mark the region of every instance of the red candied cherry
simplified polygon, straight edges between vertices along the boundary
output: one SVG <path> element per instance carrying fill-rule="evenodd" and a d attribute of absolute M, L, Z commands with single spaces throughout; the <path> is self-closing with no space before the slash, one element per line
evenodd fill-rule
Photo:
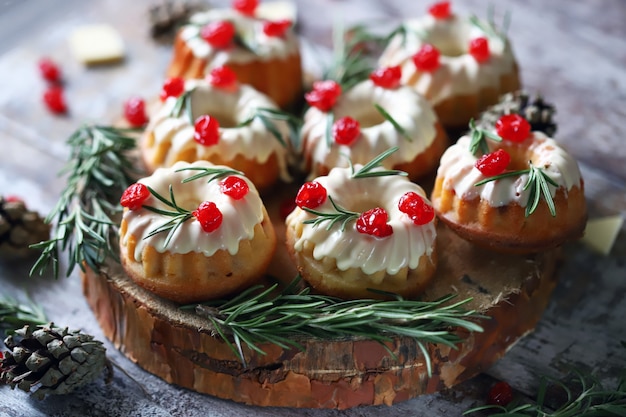
<path fill-rule="evenodd" d="M 523 142 L 530 135 L 531 127 L 528 121 L 518 114 L 508 114 L 500 117 L 495 123 L 496 133 L 505 140 L 518 143 Z"/>
<path fill-rule="evenodd" d="M 67 112 L 67 108 L 62 87 L 56 85 L 52 85 L 46 89 L 43 96 L 43 100 L 48 109 L 52 112 L 58 114 L 62 114 Z"/>
<path fill-rule="evenodd" d="M 208 201 L 204 201 L 199 205 L 197 209 L 192 212 L 192 215 L 199 221 L 202 228 L 206 233 L 210 233 L 214 231 L 219 228 L 223 220 L 223 216 L 221 212 L 215 203 Z"/>
<path fill-rule="evenodd" d="M 313 83 L 313 90 L 305 94 L 305 98 L 308 104 L 319 109 L 320 110 L 326 112 L 330 110 L 335 104 L 341 93 L 341 87 L 337 82 L 330 80 L 323 81 L 317 81 Z"/>
<path fill-rule="evenodd" d="M 235 27 L 231 21 L 216 21 L 208 24 L 201 29 L 201 37 L 214 48 L 222 49 L 228 47 L 231 43 L 235 35 Z"/>
<path fill-rule="evenodd" d="M 221 66 L 215 68 L 211 70 L 209 75 L 207 78 L 211 85 L 220 88 L 228 88 L 234 86 L 237 82 L 237 75 L 233 70 L 226 66 Z"/>
<path fill-rule="evenodd" d="M 217 144 L 219 140 L 219 123 L 216 118 L 212 117 L 208 115 L 204 115 L 197 118 L 194 125 L 194 140 L 198 143 L 204 146 L 211 146 Z"/>
<path fill-rule="evenodd" d="M 59 83 L 61 80 L 61 72 L 59 66 L 55 62 L 48 58 L 42 58 L 38 63 L 39 70 L 42 77 L 47 81 L 54 83 Z"/>
<path fill-rule="evenodd" d="M 435 215 L 433 207 L 425 201 L 425 199 L 415 192 L 409 191 L 400 198 L 398 205 L 399 210 L 407 215 L 412 220 L 414 224 L 419 226 L 424 225 L 432 221 Z"/>
<path fill-rule="evenodd" d="M 145 108 L 145 102 L 142 98 L 136 97 L 132 97 L 124 103 L 124 116 L 131 126 L 135 127 L 139 127 L 145 125 L 148 121 L 148 119 Z"/>
<path fill-rule="evenodd" d="M 472 56 L 478 63 L 482 63 L 488 61 L 490 57 L 489 44 L 487 38 L 483 37 L 479 37 L 471 40 L 469 46 L 469 52 Z"/>
<path fill-rule="evenodd" d="M 179 77 L 172 77 L 165 80 L 160 93 L 160 98 L 163 102 L 169 97 L 177 97 L 181 95 L 184 91 L 185 86 L 185 82 L 183 78 Z"/>
<path fill-rule="evenodd" d="M 16 203 L 22 202 L 22 203 L 24 202 L 22 198 L 18 196 L 14 195 L 9 195 L 4 198 L 5 202 L 18 202 Z"/>
<path fill-rule="evenodd" d="M 279 209 L 279 214 L 282 220 L 286 219 L 291 212 L 297 207 L 296 203 L 293 198 L 288 198 L 283 200 L 280 204 Z"/>
<path fill-rule="evenodd" d="M 316 208 L 325 202 L 327 196 L 327 192 L 323 185 L 315 181 L 307 182 L 302 185 L 297 194 L 295 201 L 296 205 L 301 208 L 307 208 L 312 209 Z"/>
<path fill-rule="evenodd" d="M 356 225 L 357 231 L 364 234 L 368 234 L 376 237 L 383 238 L 389 236 L 393 233 L 392 227 L 387 223 L 388 219 L 388 213 L 382 208 L 376 207 L 361 214 L 357 220 Z"/>
<path fill-rule="evenodd" d="M 292 23 L 290 20 L 284 19 L 282 20 L 272 21 L 268 21 L 264 22 L 263 27 L 263 31 L 266 36 L 271 37 L 283 37 L 286 31 L 291 27 Z"/>
<path fill-rule="evenodd" d="M 430 6 L 428 10 L 429 14 L 433 16 L 436 19 L 448 19 L 451 15 L 450 1 L 441 1 L 434 4 Z"/>
<path fill-rule="evenodd" d="M 439 68 L 440 64 L 440 53 L 438 49 L 434 46 L 430 44 L 424 44 L 421 48 L 412 58 L 415 65 L 418 70 L 426 72 L 434 72 Z"/>
<path fill-rule="evenodd" d="M 400 66 L 391 66 L 393 67 L 380 68 L 376 70 L 370 74 L 370 78 L 375 85 L 385 88 L 391 89 L 395 88 L 399 86 L 402 73 Z"/>
<path fill-rule="evenodd" d="M 508 405 L 513 399 L 513 392 L 511 386 L 507 383 L 503 381 L 499 381 L 489 390 L 488 394 L 487 403 L 491 405 L 495 405 L 504 406 Z"/>
<path fill-rule="evenodd" d="M 245 15 L 252 16 L 254 15 L 255 11 L 259 4 L 259 0 L 232 0 L 232 8 Z"/>
<path fill-rule="evenodd" d="M 134 183 L 127 188 L 123 193 L 120 200 L 120 204 L 125 207 L 131 210 L 136 210 L 142 207 L 142 205 L 150 196 L 150 192 L 148 188 L 144 184 L 138 183 Z"/>
<path fill-rule="evenodd" d="M 334 122 L 332 129 L 333 137 L 337 144 L 349 146 L 353 144 L 360 135 L 360 125 L 358 121 L 348 116 L 346 116 L 341 118 Z"/>
<path fill-rule="evenodd" d="M 243 179 L 239 177 L 235 176 L 227 176 L 220 184 L 220 189 L 223 194 L 227 195 L 235 200 L 239 200 L 243 198 L 248 194 L 249 190 L 249 186 L 247 182 Z"/>
<path fill-rule="evenodd" d="M 491 153 L 484 155 L 476 161 L 475 166 L 483 175 L 488 176 L 495 176 L 503 173 L 506 169 L 511 159 L 509 153 L 502 149 L 499 149 Z"/>

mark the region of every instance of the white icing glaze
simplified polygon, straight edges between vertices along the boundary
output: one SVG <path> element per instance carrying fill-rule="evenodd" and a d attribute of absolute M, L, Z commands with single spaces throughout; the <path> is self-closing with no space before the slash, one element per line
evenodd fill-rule
<path fill-rule="evenodd" d="M 233 160 L 238 154 L 249 160 L 255 160 L 259 163 L 265 163 L 273 153 L 279 164 L 281 178 L 286 181 L 290 180 L 287 165 L 287 150 L 257 117 L 248 125 L 237 127 L 220 127 L 220 138 L 217 144 L 209 146 L 198 144 L 194 139 L 194 127 L 185 111 L 178 117 L 172 117 L 171 113 L 177 98 L 169 97 L 151 119 L 147 129 L 153 131 L 155 144 L 170 142 L 172 146 L 162 166 L 171 166 L 176 160 L 178 153 L 194 148 L 197 159 L 210 159 L 212 155 L 218 155 L 224 160 Z M 246 121 L 257 108 L 279 109 L 270 98 L 247 85 L 241 85 L 234 91 L 212 87 L 206 80 L 198 79 L 185 81 L 185 90 L 191 90 L 191 105 L 194 120 L 201 115 L 206 114 L 216 116 L 219 121 L 219 115 L 227 115 L 236 124 Z M 283 138 L 285 143 L 289 143 L 289 128 L 284 120 L 272 120 Z"/>
<path fill-rule="evenodd" d="M 326 229 L 327 223 L 322 223 L 317 226 L 310 224 L 303 224 L 302 236 L 294 242 L 294 250 L 301 251 L 305 244 L 314 244 L 313 256 L 317 261 L 326 257 L 335 259 L 338 268 L 343 271 L 353 268 L 359 268 L 366 274 L 371 275 L 379 271 L 385 271 L 389 274 L 396 274 L 405 267 L 416 269 L 423 254 L 431 255 L 436 237 L 436 230 L 434 220 L 422 226 L 415 225 L 410 218 L 399 210 L 398 203 L 400 199 L 406 192 L 413 191 L 428 201 L 420 186 L 401 176 L 387 176 L 353 179 L 349 168 L 333 168 L 328 175 L 314 179 L 326 188 L 327 192 L 339 206 L 352 211 L 362 212 L 375 207 L 382 207 L 387 211 L 393 232 L 389 237 L 379 238 L 358 232 L 356 228 L 356 222 L 350 222 L 342 232 L 339 223 L 330 230 Z M 286 224 L 299 224 L 316 216 L 298 208 L 287 217 Z M 329 199 L 314 210 L 323 212 L 334 212 Z M 355 170 L 359 169 L 362 165 L 356 165 Z"/>
<path fill-rule="evenodd" d="M 247 63 L 252 61 L 276 59 L 284 59 L 298 52 L 299 46 L 297 38 L 292 29 L 288 29 L 283 37 L 273 37 L 265 35 L 263 31 L 263 19 L 244 15 L 230 8 L 213 9 L 193 15 L 190 20 L 190 24 L 184 26 L 181 32 L 181 36 L 196 57 L 207 60 L 206 74 L 213 68 L 232 62 L 237 63 Z M 241 33 L 246 40 L 254 45 L 255 53 L 238 46 L 225 49 L 217 49 L 208 44 L 200 35 L 201 30 L 207 23 L 225 20 L 231 21 L 235 25 L 237 33 Z"/>
<path fill-rule="evenodd" d="M 123 216 L 128 226 L 127 234 L 122 237 L 122 244 L 126 246 L 129 236 L 134 236 L 137 241 L 134 257 L 140 263 L 143 250 L 147 244 L 159 252 L 168 252 L 182 254 L 193 252 L 202 253 L 209 257 L 219 250 L 226 250 L 232 255 L 237 254 L 240 240 L 249 240 L 253 238 L 255 225 L 260 223 L 264 216 L 262 201 L 254 185 L 245 177 L 238 176 L 246 181 L 250 188 L 246 196 L 239 200 L 235 200 L 220 191 L 220 179 L 209 182 L 205 178 L 183 183 L 181 181 L 198 173 L 197 171 L 175 171 L 188 167 L 220 167 L 204 161 L 198 161 L 193 163 L 179 162 L 168 168 L 159 168 L 150 176 L 137 181 L 150 187 L 163 196 L 169 199 L 169 188 L 171 184 L 177 204 L 193 212 L 202 201 L 213 201 L 222 213 L 223 219 L 221 226 L 211 233 L 204 232 L 195 217 L 183 223 L 173 235 L 167 247 L 164 246 L 168 231 L 147 238 L 150 232 L 172 219 L 143 208 L 136 210 L 125 210 Z M 143 204 L 167 211 L 173 210 L 151 195 Z"/>
<path fill-rule="evenodd" d="M 402 66 L 402 83 L 408 83 L 435 105 L 443 100 L 457 95 L 472 94 L 485 87 L 494 87 L 499 90 L 501 76 L 512 72 L 515 64 L 515 60 L 508 40 L 487 32 L 475 25 L 467 18 L 454 15 L 447 19 L 436 19 L 428 13 L 423 18 L 406 21 L 407 31 L 406 39 L 399 35 L 392 39 L 379 60 L 379 66 Z M 418 71 L 413 62 L 412 57 L 426 43 L 430 43 L 440 50 L 440 67 L 432 73 Z M 479 37 L 487 37 L 491 56 L 487 62 L 479 63 L 468 53 L 469 41 Z"/>
<path fill-rule="evenodd" d="M 347 167 L 350 161 L 365 164 L 373 158 L 392 147 L 396 146 L 400 148 L 382 163 L 387 170 L 398 164 L 411 161 L 419 154 L 429 147 L 437 135 L 436 127 L 437 119 L 431 105 L 411 88 L 402 86 L 392 90 L 377 86 L 369 79 L 356 85 L 341 95 L 332 110 L 335 120 L 345 116 L 349 116 L 361 122 L 361 135 L 351 146 L 339 145 L 333 142 L 330 149 L 327 144 L 326 134 L 328 122 L 327 114 L 314 107 L 309 108 L 305 114 L 301 132 L 305 155 L 310 156 L 312 164 L 310 178 L 318 177 L 317 164 L 321 163 L 328 167 Z M 388 112 L 392 117 L 406 132 L 412 141 L 408 140 L 393 127 L 392 123 L 380 116 L 373 104 L 378 104 Z M 367 127 L 368 115 L 375 115 L 375 124 Z"/>
<path fill-rule="evenodd" d="M 469 152 L 470 136 L 463 136 L 456 144 L 447 149 L 441 159 L 437 177 L 444 177 L 443 189 L 454 189 L 457 197 L 467 200 L 471 200 L 479 197 L 493 207 L 505 206 L 511 203 L 516 203 L 522 207 L 527 205 L 530 189 L 522 190 L 528 179 L 528 174 L 492 181 L 478 187 L 473 184 L 487 178 L 474 166 L 478 158 Z M 549 185 L 552 196 L 556 195 L 556 190 L 562 187 L 566 190 L 576 187 L 580 187 L 581 175 L 576 160 L 568 153 L 554 140 L 539 132 L 533 132 L 531 137 L 520 143 L 508 144 L 508 148 L 514 152 L 525 156 L 527 160 L 531 160 L 534 166 L 545 168 L 546 173 L 557 183 L 558 187 Z M 500 146 L 493 141 L 488 141 L 491 153 Z"/>

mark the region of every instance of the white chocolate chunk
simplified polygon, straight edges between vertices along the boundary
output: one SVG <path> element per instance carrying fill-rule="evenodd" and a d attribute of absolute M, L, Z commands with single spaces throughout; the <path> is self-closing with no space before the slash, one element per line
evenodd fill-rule
<path fill-rule="evenodd" d="M 69 39 L 70 48 L 76 59 L 87 65 L 110 63 L 121 60 L 124 56 L 124 43 L 119 33 L 112 27 L 106 24 L 94 24 L 80 27 L 74 30 Z"/>
<path fill-rule="evenodd" d="M 273 2 L 263 2 L 257 7 L 255 13 L 257 17 L 273 21 L 282 20 L 284 19 L 289 20 L 295 24 L 297 17 L 297 11 L 295 3 L 292 1 L 277 1 Z"/>
<path fill-rule="evenodd" d="M 582 241 L 592 249 L 604 255 L 608 255 L 609 254 L 623 224 L 624 220 L 621 215 L 617 215 L 589 220 L 586 227 L 585 234 Z"/>

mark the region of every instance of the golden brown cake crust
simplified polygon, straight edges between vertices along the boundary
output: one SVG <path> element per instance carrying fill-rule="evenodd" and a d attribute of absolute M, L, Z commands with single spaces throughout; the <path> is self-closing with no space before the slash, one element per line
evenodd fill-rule
<path fill-rule="evenodd" d="M 208 257 L 198 252 L 179 254 L 169 252 L 159 253 L 153 247 L 146 245 L 140 262 L 134 260 L 133 254 L 136 246 L 136 237 L 128 236 L 126 245 L 121 244 L 128 229 L 126 221 L 122 220 L 120 231 L 120 254 L 122 266 L 130 278 L 142 287 L 164 298 L 181 303 L 190 303 L 219 298 L 248 287 L 261 280 L 276 250 L 276 236 L 272 224 L 264 208 L 264 220 L 255 226 L 253 239 L 240 241 L 238 251 L 234 256 L 225 250 L 220 250 Z"/>

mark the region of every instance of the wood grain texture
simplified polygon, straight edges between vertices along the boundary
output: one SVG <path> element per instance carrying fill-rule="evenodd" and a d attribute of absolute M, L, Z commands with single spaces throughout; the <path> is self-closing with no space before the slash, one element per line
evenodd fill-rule
<path fill-rule="evenodd" d="M 155 96 L 171 54 L 168 48 L 155 44 L 149 39 L 146 14 L 147 2 L 123 2 L 119 0 L 28 0 L 0 8 L 0 193 L 23 195 L 31 205 L 44 213 L 52 207 L 64 182 L 54 176 L 67 157 L 66 137 L 83 121 L 113 122 L 121 115 L 121 103 L 130 95 Z M 393 405 L 362 407 L 346 411 L 326 410 L 259 408 L 225 401 L 172 386 L 133 365 L 108 342 L 108 354 L 129 376 L 118 371 L 110 386 L 99 381 L 70 396 L 38 402 L 29 400 L 25 394 L 0 387 L 0 415 L 5 416 L 197 416 L 287 416 L 404 417 L 408 415 L 457 416 L 472 405 L 482 404 L 494 378 L 508 380 L 521 395 L 534 396 L 541 374 L 561 375 L 573 366 L 598 373 L 609 384 L 626 363 L 626 350 L 620 344 L 626 337 L 626 263 L 626 229 L 622 229 L 612 253 L 607 258 L 591 252 L 579 244 L 566 245 L 564 262 L 553 298 L 536 331 L 523 339 L 485 373 L 452 389 Z M 626 3 L 622 0 L 599 0 L 582 2 L 530 0 L 503 0 L 495 3 L 498 14 L 510 9 L 513 19 L 509 33 L 520 68 L 522 83 L 531 92 L 539 91 L 557 106 L 559 127 L 556 137 L 581 161 L 590 217 L 620 214 L 626 217 L 626 150 L 624 146 L 626 106 Z M 76 273 L 69 279 L 27 278 L 29 263 L 0 263 L 1 292 L 23 297 L 26 292 L 45 307 L 50 317 L 59 323 L 83 329 L 101 339 L 105 337 L 83 297 L 80 282 Z M 331 45 L 330 28 L 335 18 L 348 24 L 375 19 L 391 22 L 423 13 L 425 2 L 360 0 L 324 1 L 298 0 L 300 30 L 307 44 Z M 127 58 L 121 66 L 86 69 L 72 59 L 65 39 L 79 23 L 109 22 L 121 31 L 127 48 Z M 36 60 L 43 55 L 49 55 L 63 64 L 66 91 L 71 111 L 68 117 L 52 117 L 41 105 L 40 96 L 45 85 L 36 72 Z M 453 6 L 462 13 L 486 14 L 486 2 L 478 0 L 454 0 Z M 320 68 L 316 53 L 306 53 L 305 68 Z"/>

